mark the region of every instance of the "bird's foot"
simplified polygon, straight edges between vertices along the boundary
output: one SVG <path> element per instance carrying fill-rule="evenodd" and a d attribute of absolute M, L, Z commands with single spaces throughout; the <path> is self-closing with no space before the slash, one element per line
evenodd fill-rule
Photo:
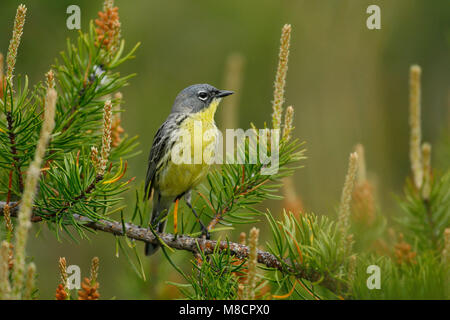
<path fill-rule="evenodd" d="M 202 238 L 207 239 L 205 240 L 210 240 L 210 234 L 207 228 L 202 224 Z"/>

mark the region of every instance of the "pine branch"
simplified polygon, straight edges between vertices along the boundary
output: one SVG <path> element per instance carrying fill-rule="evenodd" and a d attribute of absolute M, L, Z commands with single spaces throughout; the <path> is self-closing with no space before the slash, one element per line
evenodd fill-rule
<path fill-rule="evenodd" d="M 207 228 L 209 232 L 219 223 L 226 214 L 232 210 L 233 206 L 238 200 L 239 198 L 244 196 L 248 193 L 254 190 L 269 180 L 267 179 L 260 183 L 258 183 L 255 187 L 255 183 L 243 186 L 239 188 L 235 188 L 235 192 L 234 192 L 232 197 L 225 203 L 223 205 L 220 209 L 215 211 L 213 219 L 210 222 Z M 242 166 L 243 170 L 243 176 L 245 175 L 244 166 Z"/>
<path fill-rule="evenodd" d="M 84 216 L 73 214 L 73 219 L 81 223 L 86 227 L 95 230 L 110 233 L 117 236 L 127 236 L 128 238 L 149 243 L 158 244 L 159 241 L 152 232 L 146 228 L 140 227 L 130 223 L 123 224 L 115 221 L 100 220 L 94 221 Z M 341 289 L 343 285 L 326 274 L 320 273 L 314 270 L 310 270 L 300 265 L 296 265 L 295 270 L 282 263 L 272 254 L 258 249 L 257 254 L 257 262 L 266 266 L 266 267 L 276 269 L 283 273 L 291 274 L 299 278 L 314 282 L 321 280 L 320 285 L 334 292 L 337 290 L 339 284 Z M 188 251 L 194 253 L 198 253 L 198 247 L 202 248 L 204 254 L 212 254 L 218 242 L 214 240 L 209 240 L 181 235 L 175 235 L 167 233 L 159 233 L 158 236 L 168 246 L 175 249 Z M 218 246 L 220 251 L 229 249 L 231 253 L 239 259 L 244 259 L 248 258 L 250 251 L 248 246 L 234 242 L 220 241 Z M 19 206 L 14 206 L 15 203 L 11 203 L 11 217 L 17 217 L 18 209 Z M 3 215 L 3 209 L 6 203 L 0 200 L 0 216 Z"/>

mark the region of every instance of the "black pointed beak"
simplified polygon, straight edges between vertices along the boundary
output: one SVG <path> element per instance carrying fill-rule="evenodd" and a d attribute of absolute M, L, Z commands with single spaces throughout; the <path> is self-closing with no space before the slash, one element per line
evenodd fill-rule
<path fill-rule="evenodd" d="M 216 95 L 216 97 L 220 98 L 228 96 L 234 93 L 233 91 L 223 90 L 219 90 L 219 91 Z"/>

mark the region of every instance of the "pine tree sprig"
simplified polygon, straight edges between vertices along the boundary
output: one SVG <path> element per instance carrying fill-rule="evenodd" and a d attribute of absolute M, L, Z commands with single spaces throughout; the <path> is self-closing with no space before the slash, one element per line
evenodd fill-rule
<path fill-rule="evenodd" d="M 12 37 L 10 41 L 6 62 L 7 62 L 7 69 L 6 78 L 12 87 L 13 74 L 16 62 L 18 49 L 21 39 L 23 33 L 23 29 L 25 21 L 27 9 L 23 4 L 18 6 L 14 22 L 13 32 Z"/>
<path fill-rule="evenodd" d="M 55 108 L 57 96 L 55 89 L 49 89 L 46 98 L 44 108 L 44 120 L 36 150 L 33 162 L 31 163 L 27 173 L 27 178 L 25 183 L 25 187 L 18 215 L 19 222 L 15 236 L 15 261 L 12 274 L 13 282 L 12 294 L 18 300 L 22 295 L 25 267 L 25 248 L 28 236 L 28 232 L 31 226 L 32 209 L 37 186 L 40 175 L 40 170 L 50 137 L 54 127 Z"/>
<path fill-rule="evenodd" d="M 288 60 L 290 43 L 291 29 L 291 24 L 285 24 L 282 29 L 282 32 L 280 42 L 280 48 L 278 65 L 274 85 L 274 91 L 272 107 L 273 107 L 272 122 L 274 129 L 279 129 L 281 125 L 281 121 L 283 108 L 285 87 L 286 83 L 286 78 L 288 66 Z"/>
<path fill-rule="evenodd" d="M 356 177 L 358 162 L 358 156 L 356 152 L 350 153 L 348 171 L 346 176 L 342 193 L 341 198 L 338 215 L 338 226 L 340 231 L 341 237 L 340 242 L 344 249 L 350 256 L 352 239 L 349 233 L 350 227 L 350 217 L 351 213 L 350 209 L 354 184 Z"/>
<path fill-rule="evenodd" d="M 421 74 L 421 69 L 417 64 L 410 67 L 410 105 L 409 109 L 410 115 L 409 114 L 410 134 L 410 155 L 411 169 L 415 186 L 419 191 L 422 185 L 423 173 L 421 154 L 421 84 L 420 80 Z"/>
<path fill-rule="evenodd" d="M 289 276 L 293 276 L 298 279 L 304 279 L 328 289 L 337 294 L 341 292 L 346 292 L 348 285 L 342 274 L 342 266 L 346 266 L 349 262 L 349 258 L 346 254 L 345 249 L 339 244 L 340 232 L 337 225 L 324 216 L 319 217 L 313 214 L 305 214 L 297 218 L 291 213 L 285 213 L 282 221 L 275 220 L 271 214 L 267 212 L 266 216 L 272 231 L 272 243 L 267 244 L 269 252 L 273 254 L 282 266 L 280 269 L 285 277 L 281 283 L 276 280 L 277 276 L 274 275 L 270 280 L 282 286 L 286 283 L 283 281 L 289 281 Z M 292 288 L 292 284 L 287 287 Z"/>

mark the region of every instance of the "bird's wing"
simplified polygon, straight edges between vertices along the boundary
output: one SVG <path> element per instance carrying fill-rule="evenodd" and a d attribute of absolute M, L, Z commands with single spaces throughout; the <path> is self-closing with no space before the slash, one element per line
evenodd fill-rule
<path fill-rule="evenodd" d="M 150 153 L 148 163 L 148 168 L 146 178 L 145 191 L 149 198 L 150 197 L 152 189 L 154 186 L 154 180 L 156 173 L 161 165 L 160 162 L 164 156 L 169 152 L 168 148 L 170 148 L 169 141 L 171 140 L 172 134 L 187 117 L 187 115 L 183 114 L 170 114 L 166 121 L 161 125 L 156 134 L 154 138 L 152 147 Z"/>
<path fill-rule="evenodd" d="M 152 187 L 156 171 L 157 165 L 163 153 L 169 137 L 164 135 L 165 130 L 164 130 L 167 120 L 158 130 L 153 140 L 153 144 L 149 154 L 147 174 L 146 176 L 145 191 L 149 198 L 150 197 L 153 186 Z"/>

